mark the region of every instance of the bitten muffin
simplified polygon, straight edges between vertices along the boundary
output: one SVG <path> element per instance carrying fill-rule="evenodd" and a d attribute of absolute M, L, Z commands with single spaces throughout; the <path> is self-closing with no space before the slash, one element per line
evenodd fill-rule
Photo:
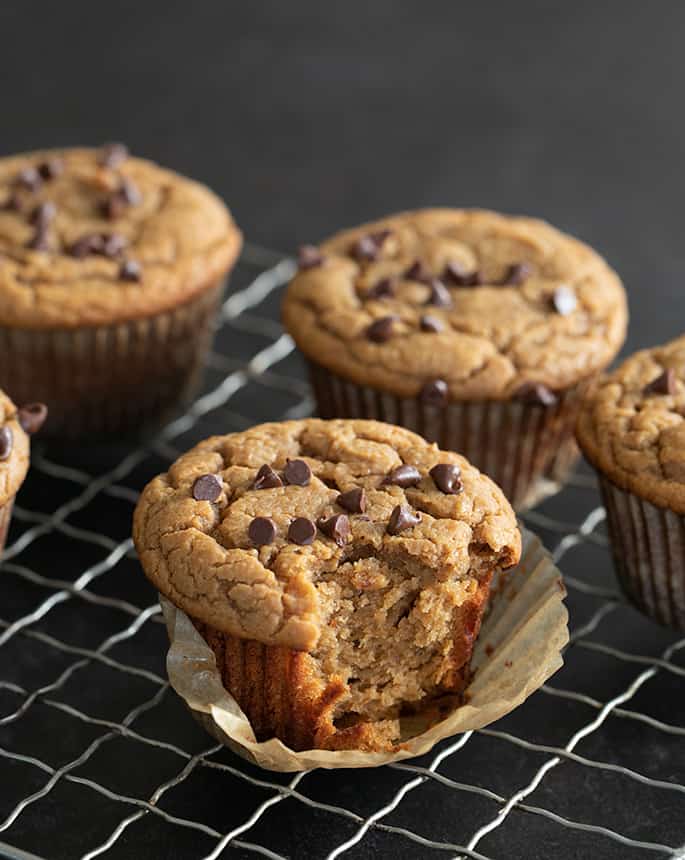
<path fill-rule="evenodd" d="M 579 400 L 589 381 L 612 361 L 624 340 L 627 321 L 626 297 L 618 277 L 592 249 L 541 221 L 480 211 L 442 209 L 407 212 L 340 233 L 317 247 L 301 248 L 298 273 L 290 285 L 283 304 L 283 323 L 308 361 L 320 417 L 374 417 L 415 430 L 444 449 L 459 451 L 496 481 L 516 508 L 525 507 L 541 494 L 543 477 L 561 481 L 577 457 L 573 429 Z"/>
<path fill-rule="evenodd" d="M 0 384 L 18 403 L 37 397 L 51 409 L 45 432 L 56 437 L 135 430 L 158 419 L 191 394 L 211 338 L 212 323 L 226 277 L 240 250 L 241 236 L 224 205 L 209 189 L 149 162 L 128 156 L 126 146 L 115 143 L 102 148 L 36 152 L 0 159 Z"/>
<path fill-rule="evenodd" d="M 434 708 L 465 690 L 470 657 L 495 571 L 514 565 L 520 556 L 520 536 L 512 510 L 499 488 L 457 454 L 444 452 L 407 430 L 374 421 L 311 419 L 269 424 L 202 442 L 144 489 L 134 517 L 134 540 L 144 571 L 159 591 L 187 613 L 214 652 L 226 687 L 246 714 L 259 741 L 276 736 L 292 748 L 390 750 L 401 742 L 400 716 Z"/>
<path fill-rule="evenodd" d="M 685 335 L 665 345 L 634 354 L 615 371 L 601 380 L 582 406 L 577 425 L 577 437 L 582 451 L 597 471 L 607 514 L 607 520 L 617 575 L 627 595 L 636 606 L 659 622 L 685 630 Z"/>

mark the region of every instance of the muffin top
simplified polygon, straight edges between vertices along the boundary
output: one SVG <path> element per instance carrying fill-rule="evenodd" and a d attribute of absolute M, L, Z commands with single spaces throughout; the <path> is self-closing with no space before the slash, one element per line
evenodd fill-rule
<path fill-rule="evenodd" d="M 0 506 L 3 505 L 15 495 L 23 482 L 29 468 L 29 438 L 22 424 L 31 432 L 32 416 L 23 410 L 17 410 L 13 402 L 0 390 Z M 39 408 L 44 411 L 44 406 Z"/>
<path fill-rule="evenodd" d="M 685 514 L 685 335 L 663 346 L 638 352 L 630 357 L 616 370 L 599 381 L 590 396 L 584 401 L 577 423 L 577 438 L 586 457 L 615 484 L 658 506 Z"/>
<path fill-rule="evenodd" d="M 0 159 L 0 325 L 39 328 L 105 324 L 157 314 L 188 300 L 225 273 L 240 252 L 241 236 L 222 202 L 205 187 L 145 160 L 129 157 L 123 144 L 111 144 L 100 149 L 73 149 L 36 152 Z"/>
<path fill-rule="evenodd" d="M 211 438 L 196 446 L 145 487 L 134 516 L 134 540 L 145 573 L 159 591 L 192 616 L 226 633 L 301 650 L 313 650 L 325 621 L 317 594 L 317 581 L 334 575 L 341 565 L 359 562 L 358 589 L 383 588 L 369 569 L 369 558 L 396 565 L 420 565 L 426 578 L 452 580 L 465 577 L 485 559 L 493 567 L 514 565 L 520 556 L 520 536 L 513 511 L 497 486 L 457 454 L 444 452 L 409 431 L 375 421 L 310 419 L 257 426 L 244 432 Z"/>
<path fill-rule="evenodd" d="M 541 221 L 484 211 L 436 209 L 403 213 L 338 234 L 318 247 L 307 246 L 300 251 L 300 270 L 288 288 L 283 307 L 284 323 L 302 352 L 313 361 L 350 380 L 402 396 L 419 396 L 437 404 L 450 399 L 508 399 L 519 394 L 526 398 L 572 385 L 607 365 L 618 351 L 626 333 L 627 313 L 625 295 L 619 279 L 600 256 L 584 244 Z"/>

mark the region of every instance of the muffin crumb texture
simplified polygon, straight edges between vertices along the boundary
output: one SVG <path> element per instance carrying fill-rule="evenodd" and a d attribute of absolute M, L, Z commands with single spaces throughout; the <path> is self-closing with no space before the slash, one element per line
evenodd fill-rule
<path fill-rule="evenodd" d="M 498 488 L 457 454 L 443 452 L 409 431 L 372 421 L 308 421 L 261 425 L 242 433 L 207 439 L 146 487 L 136 512 L 133 535 L 145 572 L 160 591 L 188 613 L 215 652 L 226 686 L 245 710 L 260 740 L 275 734 L 294 747 L 386 749 L 400 741 L 400 716 L 464 689 L 469 659 L 494 571 L 517 563 L 521 540 L 511 508 Z M 219 493 L 207 478 L 208 474 L 219 479 Z"/>

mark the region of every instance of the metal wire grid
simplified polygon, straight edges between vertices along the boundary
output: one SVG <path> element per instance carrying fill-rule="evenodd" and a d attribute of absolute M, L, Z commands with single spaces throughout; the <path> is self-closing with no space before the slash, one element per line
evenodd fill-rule
<path fill-rule="evenodd" d="M 164 631 L 157 602 L 141 607 L 135 599 L 98 592 L 99 583 L 133 555 L 130 537 L 114 538 L 103 528 L 84 528 L 78 517 L 101 498 L 109 505 L 135 505 L 137 491 L 121 483 L 151 456 L 167 462 L 179 455 L 174 443 L 186 434 L 208 435 L 212 419 L 232 428 L 252 424 L 257 418 L 231 410 L 237 395 L 253 383 L 286 393 L 295 400 L 278 418 L 308 415 L 312 405 L 305 382 L 279 367 L 293 351 L 292 341 L 270 317 L 253 311 L 275 295 L 292 274 L 293 264 L 263 249 L 247 248 L 241 264 L 254 274 L 248 284 L 224 301 L 219 327 L 224 336 L 269 339 L 245 361 L 214 352 L 208 366 L 222 376 L 218 384 L 194 402 L 187 412 L 164 428 L 151 444 L 129 452 L 105 473 L 95 475 L 48 458 L 38 450 L 32 461 L 33 474 L 68 492 L 66 500 L 49 513 L 16 506 L 15 523 L 2 565 L 3 584 L 11 577 L 19 589 L 40 592 L 30 610 L 0 621 L 0 690 L 13 704 L 0 716 L 0 755 L 5 773 L 12 763 L 32 772 L 38 785 L 0 813 L 0 854 L 19 859 L 40 856 L 21 849 L 21 821 L 68 786 L 104 797 L 117 820 L 101 840 L 82 847 L 81 858 L 139 855 L 125 840 L 136 822 L 157 820 L 176 834 L 189 830 L 199 841 L 184 854 L 146 852 L 150 856 L 220 857 L 224 856 L 311 857 L 305 834 L 317 813 L 325 813 L 330 846 L 318 856 L 442 856 L 484 858 L 519 856 L 493 838 L 501 827 L 508 835 L 542 821 L 552 828 L 551 844 L 561 840 L 595 856 L 685 856 L 685 787 L 663 761 L 662 778 L 613 761 L 577 753 L 578 746 L 609 723 L 638 726 L 655 743 L 675 740 L 682 754 L 685 726 L 673 724 L 627 705 L 658 673 L 682 682 L 685 667 L 676 661 L 685 639 L 671 640 L 658 656 L 639 654 L 592 639 L 618 611 L 635 620 L 613 585 L 567 575 L 569 591 L 589 599 L 592 608 L 583 624 L 573 627 L 570 648 L 613 660 L 626 672 L 635 664 L 629 683 L 607 701 L 550 683 L 531 699 L 561 709 L 569 702 L 582 708 L 583 724 L 562 744 L 532 742 L 498 726 L 458 736 L 421 759 L 362 774 L 309 772 L 284 779 L 252 768 L 214 743 L 194 752 L 163 738 L 164 721 L 154 719 L 164 701 L 178 708 L 163 673 Z M 529 801 L 557 767 L 572 764 L 591 774 L 618 775 L 623 792 L 641 784 L 658 807 L 667 796 L 680 818 L 677 846 L 642 836 L 640 822 L 621 821 L 621 826 L 576 819 Z M 582 495 L 585 515 L 578 524 L 538 511 L 527 514 L 528 524 L 551 540 L 557 563 L 576 547 L 593 547 L 600 555 L 602 567 L 608 568 L 606 539 L 601 531 L 604 518 L 592 479 L 579 475 L 573 480 L 574 493 Z M 91 666 L 105 667 L 128 683 L 143 682 L 155 690 L 118 719 L 103 718 L 69 702 L 65 692 L 74 676 Z M 107 774 L 85 775 L 99 750 L 114 739 L 125 739 L 130 764 L 160 751 L 177 761 L 172 775 L 143 796 L 128 795 L 107 782 Z M 13 733 L 40 703 L 44 711 L 93 736 L 80 753 L 58 766 L 24 750 Z M 498 762 L 481 771 L 478 781 L 459 781 L 439 770 L 452 762 L 459 770 L 460 754 L 480 736 L 524 755 L 525 776 L 499 792 L 485 786 Z M 200 801 L 193 807 L 193 775 L 219 774 L 228 797 L 257 788 L 262 793 L 244 818 L 223 829 L 206 823 Z M 471 796 L 488 801 L 486 811 L 471 825 L 460 819 L 458 842 L 421 830 L 422 814 L 403 815 L 409 794 L 423 787 L 453 817 Z M 26 559 L 35 543 L 57 536 L 72 548 L 85 546 L 106 555 L 71 578 L 34 570 Z M 90 637 L 97 632 L 100 608 L 126 619 L 123 626 L 91 648 L 51 634 L 45 624 L 58 605 L 76 601 Z M 68 663 L 52 681 L 37 686 L 12 680 L 3 656 L 12 642 L 46 650 Z M 296 854 L 277 851 L 271 838 L 278 826 L 269 826 L 270 810 L 288 800 L 302 835 Z M 150 628 L 158 651 L 157 672 L 114 655 L 123 644 L 136 642 Z M 371 788 L 362 804 L 333 802 L 342 787 L 361 783 Z M 182 794 L 194 814 L 173 814 L 162 802 Z M 187 735 L 206 744 L 206 737 L 191 725 Z M 66 808 L 58 802 L 49 808 L 58 817 Z M 180 721 L 191 722 L 180 710 L 172 710 Z M 377 786 L 372 780 L 384 771 L 384 781 Z M 144 720 L 149 731 L 134 728 Z M 23 849 L 36 843 L 24 838 Z"/>

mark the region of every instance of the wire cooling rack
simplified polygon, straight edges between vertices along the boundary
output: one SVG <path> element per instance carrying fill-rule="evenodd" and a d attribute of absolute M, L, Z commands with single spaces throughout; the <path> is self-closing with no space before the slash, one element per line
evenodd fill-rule
<path fill-rule="evenodd" d="M 281 289 L 293 272 L 293 262 L 252 246 L 245 251 L 222 312 L 203 395 L 147 445 L 133 450 L 109 449 L 66 454 L 35 447 L 30 475 L 19 497 L 0 575 L 0 854 L 13 858 L 203 858 L 264 856 L 271 858 L 552 858 L 684 857 L 685 835 L 685 640 L 649 622 L 627 606 L 614 584 L 604 528 L 604 515 L 592 476 L 580 471 L 564 491 L 525 517 L 528 526 L 539 533 L 565 573 L 572 632 L 563 670 L 520 708 L 491 727 L 447 740 L 422 758 L 367 771 L 315 771 L 293 776 L 259 771 L 216 744 L 197 727 L 167 683 L 164 667 L 167 640 L 155 594 L 140 572 L 129 535 L 131 514 L 140 487 L 188 446 L 213 433 L 239 429 L 261 420 L 308 415 L 313 405 L 292 342 L 277 323 Z"/>

